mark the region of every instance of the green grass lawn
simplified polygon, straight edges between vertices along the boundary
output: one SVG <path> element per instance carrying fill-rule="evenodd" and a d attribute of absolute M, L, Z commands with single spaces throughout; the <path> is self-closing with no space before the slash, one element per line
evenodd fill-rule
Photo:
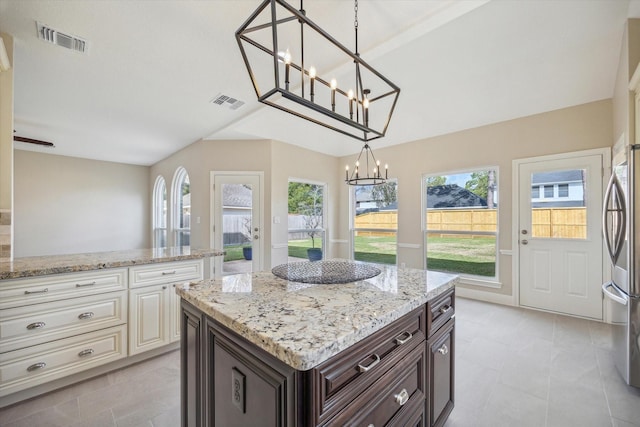
<path fill-rule="evenodd" d="M 430 270 L 434 270 L 490 277 L 495 276 L 495 238 L 452 238 L 428 237 L 428 244 L 427 265 Z M 354 259 L 360 261 L 388 264 L 396 264 L 396 237 L 380 237 L 356 236 L 355 241 Z M 300 240 L 292 240 L 288 242 L 288 256 L 307 260 L 307 249 L 312 247 L 311 238 Z M 242 245 L 225 247 L 225 261 L 230 261 L 243 259 L 242 250 Z M 315 246 L 320 248 L 322 240 L 316 239 Z"/>

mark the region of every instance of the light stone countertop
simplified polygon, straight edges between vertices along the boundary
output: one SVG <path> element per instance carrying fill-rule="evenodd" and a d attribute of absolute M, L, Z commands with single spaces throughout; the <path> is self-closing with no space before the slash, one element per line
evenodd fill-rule
<path fill-rule="evenodd" d="M 312 368 L 453 287 L 458 280 L 456 275 L 413 269 L 399 269 L 395 267 L 375 265 L 383 271 L 375 278 L 344 284 L 306 284 L 288 281 L 277 277 L 270 272 L 239 274 L 187 284 L 175 290 L 181 297 L 214 319 L 246 339 L 297 370 L 307 370 Z"/>
<path fill-rule="evenodd" d="M 120 267 L 204 258 L 224 255 L 224 251 L 213 249 L 194 249 L 186 247 L 174 247 L 155 249 L 141 249 L 118 251 L 31 257 L 17 258 L 10 262 L 0 262 L 0 280 L 64 273 L 95 270 Z"/>

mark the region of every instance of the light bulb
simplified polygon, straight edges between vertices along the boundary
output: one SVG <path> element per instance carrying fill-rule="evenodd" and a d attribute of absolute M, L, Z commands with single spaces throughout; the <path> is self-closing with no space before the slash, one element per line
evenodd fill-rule
<path fill-rule="evenodd" d="M 291 62 L 291 55 L 289 49 L 287 49 L 284 55 L 284 60 L 285 64 L 290 64 Z"/>
<path fill-rule="evenodd" d="M 364 99 L 362 104 L 365 109 L 368 109 L 369 107 L 369 102 L 368 98 L 366 98 Z"/>
<path fill-rule="evenodd" d="M 356 161 L 356 168 L 359 167 L 359 161 Z"/>
<path fill-rule="evenodd" d="M 311 66 L 309 70 L 309 76 L 312 80 L 313 79 L 316 77 L 316 71 L 315 67 Z"/>
<path fill-rule="evenodd" d="M 330 87 L 333 91 L 334 90 L 337 88 L 337 83 L 336 79 L 332 79 L 330 83 Z"/>
<path fill-rule="evenodd" d="M 348 99 L 351 100 L 354 98 L 354 93 L 352 89 L 349 89 L 348 92 Z"/>

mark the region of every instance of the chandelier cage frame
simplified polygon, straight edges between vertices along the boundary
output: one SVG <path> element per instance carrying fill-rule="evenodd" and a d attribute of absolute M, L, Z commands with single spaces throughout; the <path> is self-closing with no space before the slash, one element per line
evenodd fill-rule
<path fill-rule="evenodd" d="M 349 173 L 349 168 L 347 165 L 345 172 L 345 181 L 348 185 L 367 186 L 381 185 L 387 182 L 388 178 L 388 165 L 385 165 L 385 172 L 382 176 L 380 162 L 375 157 L 372 150 L 366 142 L 359 154 L 355 164 L 354 170 Z M 363 167 L 366 174 L 360 175 Z M 361 160 L 363 153 L 365 157 L 361 165 Z M 371 167 L 372 163 L 374 166 L 373 170 Z M 373 172 L 373 176 L 369 174 Z"/>
<path fill-rule="evenodd" d="M 359 57 L 357 43 L 357 1 L 355 28 L 356 52 L 350 50 L 306 16 L 302 0 L 298 10 L 283 0 L 264 0 L 236 32 L 236 40 L 259 102 L 364 142 L 380 138 L 385 135 L 398 100 L 400 88 Z M 305 35 L 327 42 L 346 56 L 340 61 L 322 70 L 324 77 L 315 73 L 315 67 L 305 68 Z M 279 42 L 292 32 L 280 29 L 287 24 L 297 21 L 300 25 L 299 44 L 296 61 L 292 61 L 288 46 L 282 49 Z M 325 77 L 347 67 L 349 62 L 355 63 L 355 76 L 353 71 L 345 73 L 355 77 L 355 86 L 346 90 L 337 86 L 335 79 Z M 251 64 L 249 52 L 253 54 L 252 60 L 257 63 L 256 54 L 267 54 L 274 75 L 259 81 L 257 68 Z M 267 14 L 271 15 L 263 22 L 255 22 Z M 291 84 L 290 75 L 296 74 L 297 81 Z M 269 85 L 268 89 L 261 90 L 261 84 Z M 264 37 L 263 32 L 270 29 L 270 35 Z M 257 33 L 262 33 L 261 40 Z M 250 52 L 249 48 L 258 49 Z"/>

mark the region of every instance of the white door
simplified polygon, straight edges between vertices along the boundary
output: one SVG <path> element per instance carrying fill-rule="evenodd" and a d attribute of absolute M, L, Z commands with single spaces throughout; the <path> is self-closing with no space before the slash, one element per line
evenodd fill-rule
<path fill-rule="evenodd" d="M 262 173 L 256 173 L 213 173 L 213 191 L 212 198 L 214 206 L 213 231 L 213 239 L 214 247 L 223 249 L 228 253 L 223 257 L 215 257 L 215 275 L 217 276 L 262 270 L 262 231 L 263 225 L 261 217 L 261 189 Z"/>
<path fill-rule="evenodd" d="M 520 305 L 595 319 L 602 319 L 602 241 L 601 218 L 603 154 L 582 155 L 578 154 L 572 157 L 534 160 L 522 162 L 518 164 L 519 182 L 518 195 L 519 217 L 518 229 L 519 291 Z"/>

